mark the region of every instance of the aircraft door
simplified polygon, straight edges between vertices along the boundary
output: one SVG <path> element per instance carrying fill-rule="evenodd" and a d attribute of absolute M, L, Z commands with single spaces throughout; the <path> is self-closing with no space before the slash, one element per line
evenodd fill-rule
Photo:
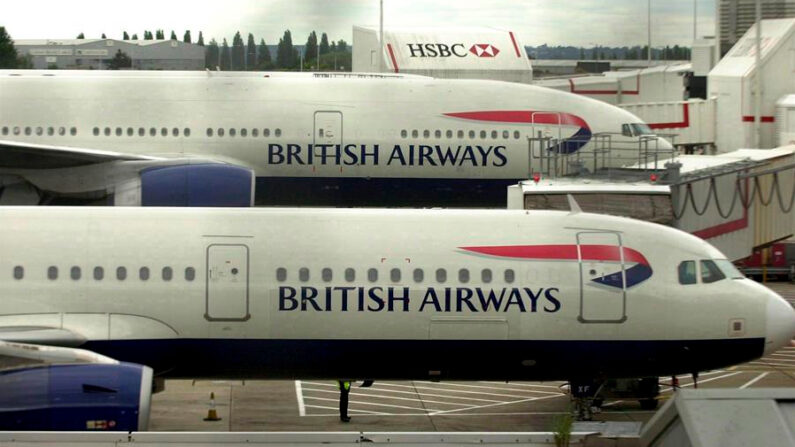
<path fill-rule="evenodd" d="M 623 255 L 620 234 L 612 232 L 594 232 L 577 232 L 578 257 L 580 273 L 580 314 L 578 318 L 582 323 L 623 323 L 626 319 L 626 280 Z"/>
<path fill-rule="evenodd" d="M 249 307 L 249 249 L 246 245 L 236 244 L 212 244 L 207 247 L 206 260 L 206 309 L 205 318 L 210 321 L 245 321 L 250 318 Z"/>
<path fill-rule="evenodd" d="M 340 173 L 343 166 L 341 156 L 343 141 L 342 112 L 336 111 L 316 111 L 314 117 L 314 129 L 312 159 L 313 172 L 332 172 Z"/>

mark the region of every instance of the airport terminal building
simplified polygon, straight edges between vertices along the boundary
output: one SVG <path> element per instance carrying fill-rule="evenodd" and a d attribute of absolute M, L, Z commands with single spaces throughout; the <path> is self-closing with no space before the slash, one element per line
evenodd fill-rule
<path fill-rule="evenodd" d="M 120 49 L 132 59 L 132 69 L 143 70 L 200 70 L 204 68 L 205 63 L 203 46 L 176 40 L 130 40 L 100 39 L 65 39 L 61 40 L 38 39 L 34 40 L 17 40 L 14 45 L 21 56 L 30 55 L 34 69 L 56 68 L 61 69 L 107 69 L 108 64 Z"/>

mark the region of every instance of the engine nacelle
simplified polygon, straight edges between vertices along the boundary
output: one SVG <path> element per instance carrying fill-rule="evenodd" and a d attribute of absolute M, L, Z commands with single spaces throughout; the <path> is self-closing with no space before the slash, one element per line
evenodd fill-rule
<path fill-rule="evenodd" d="M 254 174 L 251 170 L 237 166 L 217 163 L 219 164 L 193 164 L 147 168 L 140 172 L 141 192 L 141 206 L 181 206 L 204 207 L 247 207 L 253 205 L 255 182 Z"/>
<path fill-rule="evenodd" d="M 152 369 L 138 364 L 121 363 L 117 364 L 70 364 L 48 365 L 0 372 L 0 430 L 72 431 L 76 430 L 137 431 L 147 430 L 150 410 L 152 383 Z"/>

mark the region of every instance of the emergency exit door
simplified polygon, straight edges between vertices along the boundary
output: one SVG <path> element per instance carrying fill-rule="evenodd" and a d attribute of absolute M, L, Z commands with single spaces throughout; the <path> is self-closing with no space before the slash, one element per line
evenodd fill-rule
<path fill-rule="evenodd" d="M 620 234 L 611 232 L 594 232 L 577 232 L 578 257 L 580 273 L 580 311 L 579 320 L 584 323 L 620 323 L 626 320 L 626 280 L 623 255 Z"/>
<path fill-rule="evenodd" d="M 249 250 L 246 245 L 230 244 L 212 244 L 207 247 L 206 263 L 206 311 L 205 318 L 210 321 L 245 321 L 250 318 L 249 309 Z"/>
<path fill-rule="evenodd" d="M 321 169 L 331 169 L 338 170 L 341 165 L 336 162 L 341 155 L 343 141 L 342 112 L 336 111 L 316 111 L 314 118 L 314 132 L 312 158 L 312 163 L 316 170 Z"/>

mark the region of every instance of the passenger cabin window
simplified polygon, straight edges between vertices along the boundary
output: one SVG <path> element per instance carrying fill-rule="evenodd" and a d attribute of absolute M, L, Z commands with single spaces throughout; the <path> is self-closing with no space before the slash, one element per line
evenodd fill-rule
<path fill-rule="evenodd" d="M 701 281 L 706 284 L 716 282 L 725 279 L 725 275 L 721 271 L 713 260 L 701 260 L 700 263 L 701 277 Z"/>
<path fill-rule="evenodd" d="M 369 268 L 367 272 L 368 281 L 371 282 L 376 282 L 378 279 L 378 273 L 377 269 L 373 268 Z"/>
<path fill-rule="evenodd" d="M 104 277 L 104 271 L 103 267 L 98 266 L 94 268 L 93 272 L 93 276 L 95 280 L 99 281 L 103 279 Z"/>
<path fill-rule="evenodd" d="M 287 270 L 284 268 L 277 268 L 276 273 L 276 277 L 277 281 L 282 282 L 286 281 L 287 275 Z"/>
<path fill-rule="evenodd" d="M 15 266 L 13 270 L 13 275 L 14 279 L 19 280 L 23 279 L 24 275 L 24 268 L 21 266 Z"/>
<path fill-rule="evenodd" d="M 164 267 L 162 270 L 161 275 L 163 280 L 165 281 L 169 281 L 172 279 L 173 275 L 173 271 L 171 267 Z"/>
<path fill-rule="evenodd" d="M 70 276 L 72 280 L 79 280 L 81 277 L 81 270 L 79 266 L 72 266 L 70 270 Z"/>
<path fill-rule="evenodd" d="M 126 267 L 121 266 L 116 268 L 116 274 L 117 280 L 122 281 L 126 280 L 127 276 L 127 271 Z"/>
<path fill-rule="evenodd" d="M 464 283 L 468 283 L 469 281 L 469 270 L 467 269 L 460 269 L 458 273 L 458 278 L 459 282 Z"/>
<path fill-rule="evenodd" d="M 346 268 L 344 273 L 345 279 L 348 282 L 353 282 L 355 279 L 355 270 L 352 268 Z"/>
<path fill-rule="evenodd" d="M 515 274 L 514 270 L 510 269 L 506 269 L 504 273 L 504 279 L 506 283 L 513 283 L 515 279 Z"/>
<path fill-rule="evenodd" d="M 332 274 L 332 269 L 328 268 L 323 268 L 321 271 L 321 275 L 322 279 L 324 282 L 328 282 L 332 281 L 333 273 Z"/>
<path fill-rule="evenodd" d="M 400 269 L 396 268 L 392 268 L 390 272 L 390 278 L 392 282 L 397 283 L 401 281 L 401 273 Z"/>
<path fill-rule="evenodd" d="M 683 285 L 695 284 L 697 282 L 696 275 L 696 266 L 695 261 L 682 261 L 678 267 L 678 271 L 679 283 Z"/>
<path fill-rule="evenodd" d="M 437 283 L 442 283 L 446 282 L 447 277 L 447 273 L 445 269 L 440 268 L 436 270 L 435 274 L 436 278 Z"/>
<path fill-rule="evenodd" d="M 302 282 L 306 282 L 310 279 L 309 269 L 304 267 L 304 268 L 299 269 L 299 280 Z"/>
<path fill-rule="evenodd" d="M 144 281 L 148 280 L 150 275 L 149 268 L 147 267 L 141 267 L 139 270 L 139 276 L 140 280 Z"/>
<path fill-rule="evenodd" d="M 194 268 L 192 267 L 187 267 L 185 270 L 185 280 L 189 281 L 193 281 L 195 278 L 196 272 Z"/>
<path fill-rule="evenodd" d="M 492 280 L 492 271 L 489 269 L 483 269 L 481 273 L 481 279 L 483 283 L 490 283 Z"/>
<path fill-rule="evenodd" d="M 49 280 L 57 280 L 58 276 L 58 268 L 55 266 L 49 266 L 47 272 L 47 276 Z"/>
<path fill-rule="evenodd" d="M 420 283 L 424 280 L 424 273 L 422 269 L 416 268 L 413 272 L 413 278 L 415 282 Z"/>

